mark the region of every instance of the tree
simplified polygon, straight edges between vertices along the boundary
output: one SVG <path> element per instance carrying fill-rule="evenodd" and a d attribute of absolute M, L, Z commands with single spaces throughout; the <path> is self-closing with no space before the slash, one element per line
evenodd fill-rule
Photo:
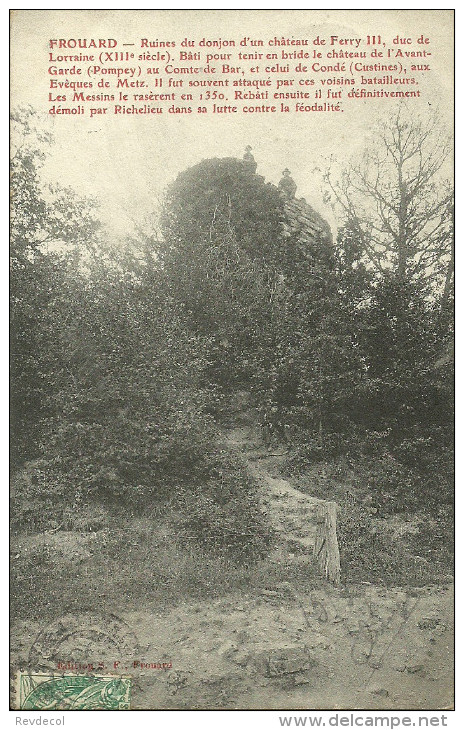
<path fill-rule="evenodd" d="M 188 264 L 183 270 L 180 259 L 177 279 L 166 258 L 160 268 L 147 240 L 141 251 L 129 245 L 110 262 L 111 245 L 95 236 L 97 229 L 92 203 L 78 198 L 72 191 L 41 184 L 40 167 L 50 138 L 34 128 L 35 115 L 27 109 L 14 116 L 15 140 L 12 163 L 12 227 L 11 270 L 13 463 L 16 485 L 13 508 L 18 522 L 41 528 L 73 525 L 73 519 L 104 504 L 106 508 L 157 511 L 176 526 L 178 533 L 196 538 L 202 545 L 245 558 L 265 552 L 269 533 L 256 496 L 256 486 L 237 457 L 227 451 L 210 414 L 211 392 L 205 372 L 209 366 L 204 347 L 210 336 L 211 326 L 188 326 L 194 319 L 194 300 L 202 296 L 191 288 L 183 298 L 172 296 L 177 284 L 188 286 Z M 242 289 L 236 289 L 231 261 L 238 253 L 232 237 L 207 250 L 198 271 L 210 273 L 212 303 L 229 303 L 237 313 Z M 242 251 L 244 266 L 249 259 Z"/>
<path fill-rule="evenodd" d="M 400 106 L 391 118 L 377 125 L 373 139 L 360 159 L 341 171 L 339 178 L 330 169 L 325 177 L 331 199 L 342 218 L 336 249 L 339 288 L 364 369 L 358 393 L 359 410 L 354 420 L 365 433 L 365 445 L 377 474 L 372 480 L 382 510 L 416 507 L 427 499 L 429 504 L 448 503 L 452 492 L 451 462 L 453 393 L 450 352 L 452 316 L 453 252 L 453 201 L 451 184 L 447 178 L 450 143 L 433 114 L 422 118 L 413 117 L 405 106 Z"/>
<path fill-rule="evenodd" d="M 44 184 L 40 177 L 40 169 L 47 155 L 53 140 L 50 134 L 41 130 L 36 115 L 30 107 L 19 109 L 12 113 L 11 124 L 11 134 L 12 138 L 10 172 L 11 198 L 11 244 L 10 251 L 13 270 L 34 264 L 53 252 L 70 253 L 92 247 L 99 223 L 95 216 L 96 204 L 94 200 L 80 197 L 70 188 Z"/>
<path fill-rule="evenodd" d="M 53 310 L 54 297 L 63 288 L 66 268 L 78 265 L 85 247 L 87 257 L 98 226 L 95 216 L 93 202 L 79 198 L 72 190 L 42 185 L 40 170 L 53 138 L 41 129 L 37 117 L 31 108 L 16 110 L 12 115 L 11 178 L 10 279 L 11 370 L 12 462 L 32 456 L 36 451 L 39 421 L 49 412 L 46 402 L 46 395 L 53 383 L 55 366 L 55 335 L 59 322 L 59 312 Z"/>
<path fill-rule="evenodd" d="M 273 303 L 274 350 L 268 376 L 271 381 L 269 389 L 282 419 L 288 424 L 296 443 L 315 445 L 314 454 L 324 455 L 343 440 L 343 434 L 351 434 L 353 413 L 356 409 L 357 393 L 364 370 L 349 317 L 351 310 L 347 307 L 339 287 L 334 251 L 330 254 L 325 247 L 321 247 L 318 257 L 314 257 L 311 268 L 301 267 L 299 276 L 290 277 L 280 289 Z"/>
<path fill-rule="evenodd" d="M 404 105 L 400 105 L 393 116 L 377 125 L 374 137 L 360 160 L 345 168 L 337 181 L 329 169 L 325 177 L 331 194 L 345 221 L 338 236 L 337 251 L 341 289 L 358 323 L 357 339 L 365 362 L 368 398 L 364 415 L 373 426 L 373 419 L 388 424 L 397 438 L 418 428 L 425 428 L 437 419 L 442 427 L 444 418 L 437 394 L 441 391 L 433 365 L 448 347 L 450 338 L 454 248 L 452 187 L 446 175 L 450 151 L 450 139 L 440 127 L 435 113 L 418 119 Z M 441 398 L 449 408 L 451 392 Z"/>
<path fill-rule="evenodd" d="M 449 263 L 452 257 L 452 190 L 446 175 L 451 150 L 450 137 L 440 128 L 436 114 L 418 118 L 404 105 L 400 105 L 391 118 L 378 124 L 374 131 L 373 138 L 359 161 L 354 161 L 342 171 L 337 181 L 331 169 L 325 174 L 330 199 L 341 209 L 344 220 L 348 221 L 363 251 L 364 258 L 379 276 L 388 271 L 393 272 L 401 279 L 414 279 L 437 294 L 439 288 L 447 299 L 449 293 L 452 271 Z"/>

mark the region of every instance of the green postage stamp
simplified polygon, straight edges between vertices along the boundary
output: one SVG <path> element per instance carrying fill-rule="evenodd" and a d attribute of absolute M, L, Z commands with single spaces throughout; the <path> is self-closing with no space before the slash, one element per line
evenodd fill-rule
<path fill-rule="evenodd" d="M 16 685 L 18 709 L 31 710 L 130 710 L 131 677 L 117 676 L 101 676 L 88 674 L 82 675 L 59 675 L 24 672 L 18 672 Z"/>

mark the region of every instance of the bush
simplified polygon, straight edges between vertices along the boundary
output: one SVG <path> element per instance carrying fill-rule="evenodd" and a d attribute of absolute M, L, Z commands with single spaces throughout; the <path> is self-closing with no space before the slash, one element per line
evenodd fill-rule
<path fill-rule="evenodd" d="M 72 529 L 86 532 L 99 524 L 102 506 L 131 514 L 145 514 L 169 504 L 173 512 L 173 521 L 179 534 L 194 541 L 204 549 L 249 560 L 265 556 L 269 540 L 269 529 L 258 503 L 255 485 L 238 459 L 220 448 L 218 435 L 207 418 L 171 414 L 165 421 L 162 431 L 154 429 L 150 436 L 149 424 L 136 424 L 140 435 L 132 434 L 127 442 L 123 441 L 130 433 L 131 421 L 86 427 L 68 424 L 56 437 L 57 455 L 32 462 L 16 479 L 12 507 L 14 523 L 27 530 Z"/>
<path fill-rule="evenodd" d="M 256 486 L 246 471 L 245 467 L 234 461 L 233 457 L 223 456 L 220 463 L 220 470 L 207 483 L 182 492 L 175 500 L 181 508 L 175 520 L 176 529 L 184 539 L 193 539 L 207 551 L 213 549 L 216 554 L 233 555 L 241 560 L 256 560 L 265 556 L 269 547 L 271 535 L 270 528 L 260 509 L 256 492 Z"/>
<path fill-rule="evenodd" d="M 319 464 L 333 472 L 342 461 L 348 469 L 350 485 L 358 500 L 375 509 L 379 516 L 406 512 L 427 510 L 433 512 L 441 506 L 451 506 L 453 502 L 453 465 L 451 447 L 437 445 L 432 438 L 406 439 L 394 445 L 388 443 L 388 439 L 377 434 L 371 434 L 363 438 L 353 435 L 349 438 L 330 434 L 321 441 L 309 439 L 307 443 L 300 445 L 288 456 L 286 465 L 289 473 L 299 475 Z M 319 495 L 338 499 L 338 492 L 347 490 L 337 487 L 337 495 Z M 326 489 L 333 490 L 329 483 Z M 344 480 L 346 485 L 348 476 Z"/>
<path fill-rule="evenodd" d="M 304 442 L 297 443 L 296 447 L 288 457 L 287 462 L 287 467 L 290 472 L 296 474 L 301 473 L 310 466 L 322 462 L 334 460 L 348 453 L 355 451 L 360 442 L 352 435 L 346 435 L 339 433 L 326 433 L 322 439 L 314 436 L 307 436 Z"/>
<path fill-rule="evenodd" d="M 388 522 L 377 518 L 373 510 L 357 502 L 352 495 L 348 495 L 340 509 L 337 531 L 340 546 L 341 572 L 344 580 L 348 582 L 368 582 L 393 585 L 424 585 L 428 583 L 441 583 L 449 578 L 450 564 L 452 560 L 452 521 L 449 516 L 442 518 L 441 527 L 422 516 L 411 535 L 400 538 L 389 527 Z M 448 539 L 443 541 L 443 530 L 448 530 Z M 425 525 L 428 538 L 424 541 L 422 535 Z"/>
<path fill-rule="evenodd" d="M 376 457 L 372 455 L 364 457 L 360 464 L 358 482 L 360 492 L 370 495 L 371 502 L 380 515 L 427 510 L 433 512 L 441 505 L 451 505 L 453 501 L 453 469 L 451 456 L 448 449 L 436 448 L 432 440 L 419 439 L 402 441 L 397 447 L 392 447 L 391 451 L 385 449 Z"/>

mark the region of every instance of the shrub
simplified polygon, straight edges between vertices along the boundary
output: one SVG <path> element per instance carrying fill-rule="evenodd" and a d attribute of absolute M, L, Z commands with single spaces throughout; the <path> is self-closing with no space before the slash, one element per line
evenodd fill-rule
<path fill-rule="evenodd" d="M 437 549 L 437 525 L 431 526 L 426 519 L 421 521 L 416 534 L 400 539 L 390 530 L 387 522 L 377 518 L 371 509 L 361 504 L 348 495 L 340 510 L 337 530 L 339 540 L 342 577 L 347 582 L 367 582 L 395 585 L 424 585 L 428 583 L 440 583 L 447 580 L 449 573 L 450 558 L 452 554 L 452 535 L 446 545 L 443 544 L 443 535 L 439 535 L 440 550 Z M 424 524 L 427 524 L 428 542 L 423 543 L 421 535 Z M 428 545 L 431 539 L 433 532 L 434 554 Z M 453 524 L 449 520 L 448 529 Z"/>
<path fill-rule="evenodd" d="M 206 483 L 189 490 L 183 489 L 176 501 L 181 508 L 174 522 L 179 533 L 186 539 L 193 539 L 207 551 L 213 549 L 216 554 L 232 555 L 242 561 L 263 558 L 267 552 L 270 543 L 271 533 L 270 528 L 260 509 L 256 492 L 256 486 L 244 468 L 227 457 L 222 457 L 220 473 Z"/>

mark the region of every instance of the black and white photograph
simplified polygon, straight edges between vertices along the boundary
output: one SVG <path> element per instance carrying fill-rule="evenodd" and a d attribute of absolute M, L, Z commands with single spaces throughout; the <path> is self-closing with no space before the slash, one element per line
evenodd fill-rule
<path fill-rule="evenodd" d="M 65 718 L 69 710 L 280 710 L 279 726 L 306 725 L 305 716 L 349 717 L 348 711 L 410 711 L 443 721 L 454 706 L 454 10 L 30 10 L 10 10 L 11 66 L 10 99 L 10 599 L 10 706 L 18 716 Z"/>

